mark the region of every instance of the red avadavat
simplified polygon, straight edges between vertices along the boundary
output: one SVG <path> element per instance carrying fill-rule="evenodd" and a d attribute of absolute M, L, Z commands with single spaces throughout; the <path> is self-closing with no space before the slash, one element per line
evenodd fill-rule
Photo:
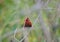
<path fill-rule="evenodd" d="M 29 18 L 26 18 L 25 22 L 24 27 L 32 27 L 32 24 Z"/>

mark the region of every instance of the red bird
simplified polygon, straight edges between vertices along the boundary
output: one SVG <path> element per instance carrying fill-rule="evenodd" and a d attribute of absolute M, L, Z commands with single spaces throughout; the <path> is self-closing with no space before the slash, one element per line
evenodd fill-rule
<path fill-rule="evenodd" d="M 32 24 L 29 18 L 26 18 L 25 22 L 24 27 L 32 27 Z"/>

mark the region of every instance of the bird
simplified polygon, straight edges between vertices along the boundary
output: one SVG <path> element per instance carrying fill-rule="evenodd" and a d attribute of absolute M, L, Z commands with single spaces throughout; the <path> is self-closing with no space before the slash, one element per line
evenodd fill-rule
<path fill-rule="evenodd" d="M 32 27 L 32 23 L 28 17 L 25 19 L 24 27 Z"/>

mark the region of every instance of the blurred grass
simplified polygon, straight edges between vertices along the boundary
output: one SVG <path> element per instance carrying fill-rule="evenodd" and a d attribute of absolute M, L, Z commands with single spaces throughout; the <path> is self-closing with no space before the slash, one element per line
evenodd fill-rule
<path fill-rule="evenodd" d="M 24 11 L 22 13 L 21 10 L 26 10 L 27 8 L 31 8 L 33 5 L 36 4 L 34 0 L 4 0 L 3 3 L 0 3 L 0 35 L 2 38 L 4 35 L 12 31 L 16 30 L 17 27 L 22 28 L 23 27 L 23 24 L 25 19 L 25 17 L 29 17 L 31 20 L 33 24 L 35 20 L 37 18 L 39 14 L 36 11 L 34 11 L 31 14 L 27 14 Z M 52 23 L 56 20 L 56 17 L 54 17 L 57 14 L 57 10 L 56 10 L 57 4 L 58 2 L 60 2 L 59 0 L 52 0 L 51 2 L 49 2 L 47 6 L 48 6 L 48 8 L 54 8 L 50 10 L 45 9 L 45 10 L 41 10 L 42 13 L 43 14 L 43 17 L 46 22 L 48 24 L 47 26 L 52 25 Z M 28 36 L 30 42 L 40 42 L 38 41 L 38 37 L 41 36 L 41 42 L 44 42 L 44 34 L 43 34 L 43 31 L 40 29 L 39 28 L 42 28 L 40 27 L 39 20 L 37 21 L 37 23 L 35 23 L 34 28 L 35 28 L 35 31 L 34 30 L 33 31 L 31 31 L 31 34 L 29 34 L 29 37 Z M 56 34 L 55 34 L 57 36 L 60 37 L 60 17 L 57 22 L 59 23 L 58 25 L 59 25 L 58 27 L 55 27 L 59 29 L 56 29 Z M 9 37 L 7 37 L 2 39 L 2 42 L 10 42 Z M 16 20 L 18 20 L 18 22 L 15 22 Z M 54 2 L 56 2 L 55 4 Z M 55 10 L 53 10 L 55 8 Z M 52 29 L 53 27 L 51 27 Z M 46 2 L 47 0 L 45 1 Z M 18 2 L 20 2 L 18 3 Z M 18 38 L 18 39 L 20 39 Z M 1 0 L 0 1 L 1 1 Z M 51 16 L 50 15 L 51 15 Z M 50 17 L 49 16 L 50 16 Z M 19 34 L 18 34 L 19 35 Z M 1 38 L 0 38 L 1 39 Z M 40 40 L 40 39 L 39 39 Z"/>

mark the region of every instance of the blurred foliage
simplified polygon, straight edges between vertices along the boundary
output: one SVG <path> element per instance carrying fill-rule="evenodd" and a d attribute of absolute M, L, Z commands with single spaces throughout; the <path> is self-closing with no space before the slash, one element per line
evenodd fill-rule
<path fill-rule="evenodd" d="M 38 15 L 37 11 L 33 11 L 30 13 L 28 13 L 28 9 L 35 5 L 36 4 L 36 0 L 0 0 L 1 1 L 0 4 L 0 38 L 1 40 L 0 41 L 3 42 L 10 42 L 11 39 L 9 39 L 10 36 L 14 37 L 14 35 L 11 35 L 7 37 L 3 37 L 6 35 L 8 35 L 8 33 L 9 33 L 16 30 L 16 28 L 17 28 L 21 29 L 24 25 L 25 18 L 28 17 L 29 17 L 32 22 L 33 26 L 34 26 L 35 30 L 32 30 L 29 35 L 28 37 L 30 42 L 45 42 L 43 31 L 39 28 L 41 28 L 39 20 L 35 23 L 34 21 L 36 21 L 36 17 L 37 18 L 39 14 Z M 49 1 L 48 5 L 45 7 L 49 8 L 53 8 L 51 9 L 42 9 L 41 12 L 43 16 L 44 20 L 46 23 L 46 25 L 50 27 L 51 29 L 52 35 L 54 35 L 60 38 L 60 17 L 59 16 L 60 14 L 58 14 L 57 7 L 57 6 L 60 2 L 60 0 L 53 0 Z M 15 36 L 17 37 L 15 38 L 20 40 L 21 38 L 20 39 L 21 36 L 20 31 L 18 34 L 17 32 Z M 46 0 L 41 0 L 44 2 L 42 3 L 46 3 L 48 1 Z M 14 39 L 13 42 L 15 42 Z M 27 11 L 26 12 L 26 10 L 27 10 Z M 30 12 L 30 11 L 29 10 L 29 12 Z M 56 24 L 56 25 L 55 26 L 55 24 Z M 55 31 L 55 32 L 54 33 L 54 31 Z M 14 34 L 14 33 L 13 32 L 13 34 Z"/>

